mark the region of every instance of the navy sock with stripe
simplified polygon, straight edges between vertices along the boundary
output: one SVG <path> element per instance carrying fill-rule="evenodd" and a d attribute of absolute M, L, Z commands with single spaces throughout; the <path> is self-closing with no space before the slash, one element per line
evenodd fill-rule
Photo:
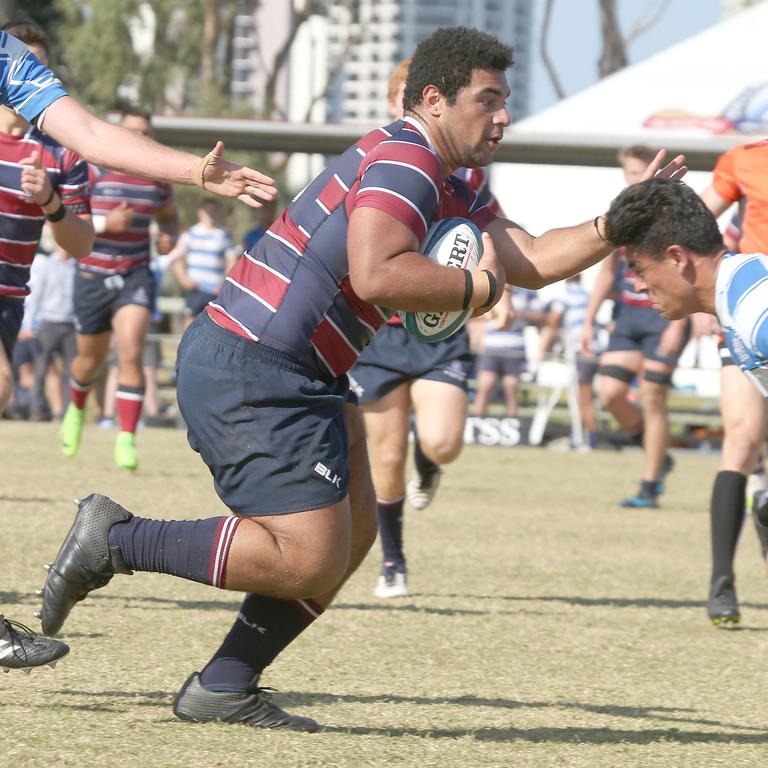
<path fill-rule="evenodd" d="M 281 600 L 249 593 L 245 597 L 235 622 L 218 650 L 200 674 L 202 685 L 210 690 L 219 691 L 245 691 L 282 650 L 286 647 L 317 618 L 322 614 L 324 609 L 313 600 Z"/>
<path fill-rule="evenodd" d="M 390 565 L 405 566 L 405 557 L 403 547 L 403 517 L 404 497 L 391 501 L 377 499 L 377 511 L 380 536 L 384 563 Z"/>
<path fill-rule="evenodd" d="M 422 449 L 418 438 L 418 434 L 415 434 L 414 449 L 414 461 L 417 472 L 423 478 L 430 478 L 439 469 L 438 465 L 425 455 Z"/>
<path fill-rule="evenodd" d="M 230 547 L 240 520 L 236 517 L 220 517 L 191 521 L 167 521 L 133 517 L 128 522 L 115 524 L 110 528 L 108 536 L 109 545 L 118 548 L 128 568 L 135 571 L 155 572 L 168 574 L 221 588 L 225 587 L 226 563 Z"/>

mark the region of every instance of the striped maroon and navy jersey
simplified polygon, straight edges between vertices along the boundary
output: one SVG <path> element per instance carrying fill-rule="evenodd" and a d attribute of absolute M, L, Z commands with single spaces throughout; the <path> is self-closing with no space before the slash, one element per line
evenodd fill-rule
<path fill-rule="evenodd" d="M 91 186 L 91 204 L 94 215 L 106 215 L 122 203 L 126 203 L 134 211 L 130 229 L 122 233 L 103 232 L 96 237 L 91 255 L 77 263 L 80 269 L 101 274 L 124 274 L 150 261 L 150 225 L 154 215 L 173 198 L 172 186 L 168 183 L 134 177 L 119 172 L 102 169 L 90 164 L 89 171 Z"/>
<path fill-rule="evenodd" d="M 485 169 L 481 168 L 469 168 L 463 167 L 454 171 L 452 175 L 468 184 L 471 189 L 477 192 L 478 197 L 476 205 L 484 205 L 490 208 L 497 217 L 502 216 L 500 204 L 490 189 L 489 176 Z M 393 314 L 388 321 L 388 325 L 402 326 L 402 322 L 398 314 Z"/>
<path fill-rule="evenodd" d="M 215 322 L 237 334 L 289 354 L 303 361 L 321 376 L 340 376 L 347 372 L 378 328 L 388 320 L 391 311 L 360 300 L 350 284 L 347 248 L 348 218 L 357 207 L 372 207 L 385 212 L 408 226 L 420 243 L 432 221 L 456 215 L 471 219 L 482 229 L 496 214 L 479 202 L 477 194 L 456 177 L 443 178 L 441 164 L 422 127 L 408 117 L 367 134 L 335 160 L 300 193 L 256 245 L 239 260 L 226 279 L 219 296 L 206 309 Z"/>
<path fill-rule="evenodd" d="M 490 188 L 490 179 L 488 173 L 485 168 L 469 168 L 463 167 L 454 171 L 453 175 L 466 182 L 478 195 L 478 201 L 483 205 L 487 205 L 497 216 L 501 216 L 501 207 Z"/>
<path fill-rule="evenodd" d="M 45 219 L 45 215 L 40 205 L 21 189 L 21 160 L 37 151 L 49 176 L 53 189 L 57 191 L 65 205 L 77 214 L 90 213 L 87 164 L 79 155 L 63 147 L 32 126 L 25 134 L 17 136 L 0 132 L 0 296 L 22 298 L 29 294 L 28 283 L 31 265 L 38 246 Z"/>
<path fill-rule="evenodd" d="M 637 307 L 643 307 L 648 308 L 653 307 L 653 302 L 647 291 L 638 289 L 637 284 L 639 280 L 638 276 L 629 267 L 624 256 L 624 248 L 620 249 L 619 270 L 617 277 L 617 288 L 620 294 L 620 299 L 622 303 Z"/>

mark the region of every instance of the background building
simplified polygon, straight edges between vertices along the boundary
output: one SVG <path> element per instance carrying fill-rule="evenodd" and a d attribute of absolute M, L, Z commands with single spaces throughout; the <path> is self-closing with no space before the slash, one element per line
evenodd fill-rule
<path fill-rule="evenodd" d="M 511 89 L 510 108 L 513 121 L 527 114 L 529 104 L 530 58 L 533 6 L 526 0 L 362 0 L 354 11 L 342 0 L 332 3 L 328 18 L 327 34 L 330 71 L 334 75 L 327 98 L 327 120 L 331 122 L 378 122 L 388 117 L 386 106 L 387 82 L 393 66 L 401 59 L 411 55 L 417 44 L 439 27 L 461 25 L 472 26 L 494 33 L 502 40 L 513 45 L 516 51 L 516 62 L 509 75 Z M 333 73 L 334 61 L 338 71 Z"/>

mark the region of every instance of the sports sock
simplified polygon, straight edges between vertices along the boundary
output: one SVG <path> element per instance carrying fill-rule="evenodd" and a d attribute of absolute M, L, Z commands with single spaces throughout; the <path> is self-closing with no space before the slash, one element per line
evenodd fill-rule
<path fill-rule="evenodd" d="M 70 399 L 73 405 L 80 410 L 84 410 L 87 398 L 92 388 L 92 383 L 85 384 L 80 382 L 70 376 Z"/>
<path fill-rule="evenodd" d="M 753 513 L 756 517 L 758 523 L 763 527 L 768 527 L 768 491 L 762 491 L 757 494 L 756 502 L 757 502 L 753 508 Z"/>
<path fill-rule="evenodd" d="M 133 387 L 121 384 L 118 384 L 116 395 L 116 400 L 120 431 L 125 432 L 135 433 L 141 414 L 145 390 L 144 386 L 138 387 Z"/>
<path fill-rule="evenodd" d="M 429 478 L 439 469 L 438 465 L 426 456 L 422 451 L 418 437 L 416 434 L 414 445 L 414 460 L 416 469 L 419 475 L 424 478 Z"/>
<path fill-rule="evenodd" d="M 744 474 L 732 471 L 720 471 L 716 476 L 712 490 L 711 509 L 712 580 L 722 577 L 733 579 L 733 560 L 744 517 L 746 478 Z"/>
<path fill-rule="evenodd" d="M 324 609 L 311 599 L 291 600 L 281 600 L 249 593 L 245 597 L 235 622 L 219 648 L 201 673 L 201 682 L 204 687 L 216 691 L 246 691 L 266 666 L 322 613 Z"/>
<path fill-rule="evenodd" d="M 641 480 L 640 487 L 639 496 L 642 498 L 652 498 L 657 496 L 657 481 L 653 481 Z"/>
<path fill-rule="evenodd" d="M 238 517 L 220 517 L 191 521 L 167 521 L 133 517 L 129 521 L 113 525 L 109 530 L 108 539 L 110 547 L 117 547 L 130 570 L 164 573 L 225 589 L 226 565 L 231 544 L 240 521 Z"/>
<path fill-rule="evenodd" d="M 405 566 L 405 556 L 403 550 L 403 516 L 404 496 L 398 499 L 390 501 L 377 499 L 377 510 L 379 529 L 382 547 L 384 563 Z"/>

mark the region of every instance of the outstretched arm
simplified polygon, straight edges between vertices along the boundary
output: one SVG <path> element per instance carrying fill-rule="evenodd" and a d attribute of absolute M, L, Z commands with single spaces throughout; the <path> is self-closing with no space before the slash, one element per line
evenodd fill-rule
<path fill-rule="evenodd" d="M 71 97 L 63 96 L 49 105 L 38 126 L 63 145 L 97 165 L 139 176 L 181 184 L 202 186 L 206 191 L 226 197 L 237 198 L 251 207 L 261 207 L 261 201 L 269 201 L 276 197 L 277 191 L 271 178 L 255 170 L 223 159 L 224 144 L 218 141 L 213 150 L 203 158 L 173 149 L 119 126 L 108 123 L 93 116 L 81 104 Z"/>
<path fill-rule="evenodd" d="M 599 215 L 595 220 L 571 227 L 550 230 L 535 238 L 510 220 L 498 219 L 491 222 L 486 229 L 492 236 L 496 250 L 505 268 L 508 283 L 534 289 L 573 275 L 600 261 L 612 251 L 613 247 L 605 240 L 604 217 Z M 663 167 L 665 151 L 661 149 L 642 177 L 641 181 L 656 176 L 677 179 L 685 175 L 684 156 L 679 156 Z"/>

